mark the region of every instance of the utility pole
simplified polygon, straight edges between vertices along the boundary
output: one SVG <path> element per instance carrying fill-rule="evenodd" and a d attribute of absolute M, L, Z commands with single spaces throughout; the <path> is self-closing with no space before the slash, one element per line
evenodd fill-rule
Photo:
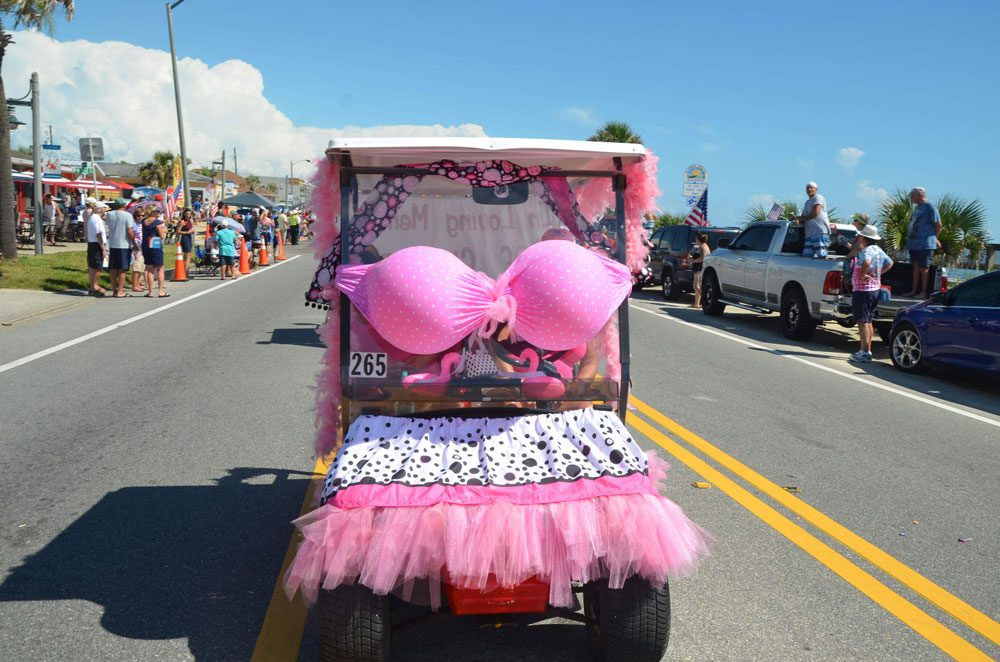
<path fill-rule="evenodd" d="M 220 204 L 219 206 L 221 209 L 221 203 L 222 199 L 226 197 L 226 151 L 223 149 L 221 162 L 222 166 L 222 174 L 220 196 L 219 200 Z"/>
<path fill-rule="evenodd" d="M 172 3 L 167 1 L 166 9 L 170 46 L 178 126 L 181 157 L 182 174 L 184 201 L 185 206 L 191 203 L 191 191 L 189 184 L 185 138 L 178 76 L 176 54 L 172 22 L 172 9 L 181 4 L 184 0 L 176 0 Z"/>
<path fill-rule="evenodd" d="M 43 254 L 44 239 L 42 224 L 42 184 L 41 145 L 40 98 L 39 81 L 37 72 L 32 72 L 30 79 L 30 85 L 32 120 L 33 160 L 33 203 L 35 226 L 35 255 Z"/>
<path fill-rule="evenodd" d="M 234 146 L 233 150 L 234 174 L 238 174 L 238 170 L 237 151 L 235 147 Z"/>

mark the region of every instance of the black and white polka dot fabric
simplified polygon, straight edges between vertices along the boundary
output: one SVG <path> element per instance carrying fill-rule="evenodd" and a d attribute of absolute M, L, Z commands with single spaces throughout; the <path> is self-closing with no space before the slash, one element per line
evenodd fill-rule
<path fill-rule="evenodd" d="M 595 479 L 605 476 L 619 477 L 648 472 L 647 458 L 618 417 L 612 413 L 588 408 L 564 412 L 503 418 L 421 418 L 374 416 L 361 416 L 353 422 L 323 484 L 322 503 L 351 485 L 460 486 L 518 486 Z"/>

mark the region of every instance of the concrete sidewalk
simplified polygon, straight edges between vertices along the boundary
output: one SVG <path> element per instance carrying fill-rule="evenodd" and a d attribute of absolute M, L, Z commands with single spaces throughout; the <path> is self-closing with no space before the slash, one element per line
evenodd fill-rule
<path fill-rule="evenodd" d="M 55 245 L 45 244 L 43 248 L 43 255 L 48 255 L 57 253 L 87 251 L 87 243 L 83 242 L 66 242 L 60 241 Z M 32 245 L 23 248 L 18 247 L 18 256 L 30 256 L 35 254 L 34 246 Z"/>
<path fill-rule="evenodd" d="M 8 327 L 20 322 L 54 312 L 89 303 L 94 299 L 82 290 L 66 290 L 59 293 L 33 290 L 0 289 L 0 326 Z"/>

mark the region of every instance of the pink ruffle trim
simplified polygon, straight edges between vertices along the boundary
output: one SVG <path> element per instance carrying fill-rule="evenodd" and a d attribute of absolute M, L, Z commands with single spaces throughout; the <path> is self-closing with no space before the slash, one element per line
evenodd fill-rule
<path fill-rule="evenodd" d="M 299 589 L 308 603 L 316 600 L 319 590 L 357 581 L 384 595 L 424 577 L 431 581 L 431 607 L 440 607 L 440 581 L 446 572 L 455 585 L 484 589 L 491 574 L 502 585 L 513 586 L 534 576 L 550 585 L 549 603 L 556 607 L 573 605 L 572 581 L 585 582 L 607 576 L 612 587 L 621 587 L 627 577 L 638 574 L 654 585 L 664 585 L 669 575 L 692 569 L 700 556 L 707 553 L 708 534 L 685 516 L 680 507 L 662 496 L 651 494 L 626 494 L 533 505 L 503 503 L 470 506 L 441 503 L 428 507 L 370 507 L 347 509 L 326 505 L 294 521 L 304 538 L 285 577 L 285 590 L 290 599 Z"/>

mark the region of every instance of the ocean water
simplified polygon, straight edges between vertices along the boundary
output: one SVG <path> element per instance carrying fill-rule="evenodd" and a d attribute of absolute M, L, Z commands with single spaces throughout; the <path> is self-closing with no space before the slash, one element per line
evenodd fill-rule
<path fill-rule="evenodd" d="M 968 280 L 986 272 L 981 270 L 954 268 L 948 268 L 947 272 L 948 274 L 949 285 L 952 286 Z"/>

